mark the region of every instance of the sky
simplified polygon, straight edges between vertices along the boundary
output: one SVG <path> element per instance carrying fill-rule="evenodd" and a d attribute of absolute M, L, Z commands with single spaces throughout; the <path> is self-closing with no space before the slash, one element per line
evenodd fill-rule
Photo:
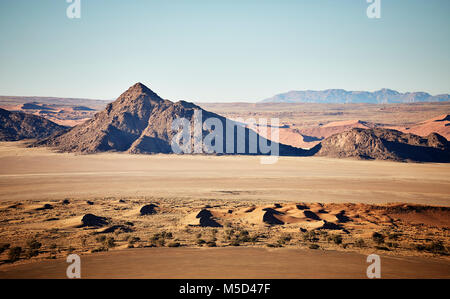
<path fill-rule="evenodd" d="M 63 0 L 0 0 L 0 95 L 74 97 L 113 100 L 135 82 L 142 82 L 165 99 L 204 102 L 258 101 L 289 90 L 319 90 L 335 88 L 374 91 L 385 87 L 401 91 L 424 91 L 433 94 L 450 93 L 450 0 L 381 0 L 381 19 L 369 19 L 365 11 L 370 4 L 363 0 L 128 0 L 81 0 L 81 19 L 69 19 L 65 11 L 70 4 Z"/>

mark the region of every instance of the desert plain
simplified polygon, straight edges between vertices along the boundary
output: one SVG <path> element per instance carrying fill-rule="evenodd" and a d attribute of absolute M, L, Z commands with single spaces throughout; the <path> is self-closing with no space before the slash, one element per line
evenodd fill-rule
<path fill-rule="evenodd" d="M 27 148 L 28 141 L 0 143 L 0 243 L 3 249 L 0 255 L 0 278 L 65 278 L 67 254 L 74 253 L 81 255 L 84 278 L 203 278 L 365 278 L 367 254 L 377 253 L 382 257 L 382 272 L 386 278 L 450 278 L 450 261 L 448 257 L 450 217 L 450 165 L 435 163 L 407 163 L 314 157 L 280 157 L 276 164 L 262 165 L 259 156 L 152 155 L 132 155 L 121 153 L 102 153 L 90 155 L 59 153 L 45 147 Z M 21 247 L 21 258 L 11 263 L 10 248 Z"/>

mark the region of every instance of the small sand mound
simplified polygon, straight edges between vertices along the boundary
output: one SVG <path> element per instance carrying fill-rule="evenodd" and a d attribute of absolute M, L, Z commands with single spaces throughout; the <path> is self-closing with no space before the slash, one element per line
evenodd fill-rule
<path fill-rule="evenodd" d="M 124 225 L 113 225 L 113 226 L 106 228 L 101 231 L 98 232 L 99 234 L 104 233 L 112 233 L 118 231 L 119 231 L 123 233 L 129 233 L 134 231 L 131 227 Z"/>
<path fill-rule="evenodd" d="M 271 225 L 283 225 L 284 223 L 284 222 L 277 218 L 275 215 L 283 215 L 283 213 L 282 213 L 270 208 L 266 208 L 262 210 L 266 212 L 265 213 L 263 216 L 263 222 L 268 224 Z"/>
<path fill-rule="evenodd" d="M 249 208 L 244 210 L 244 213 L 248 213 L 252 212 L 257 208 L 254 206 Z"/>
<path fill-rule="evenodd" d="M 140 214 L 143 215 L 149 215 L 156 214 L 156 212 L 155 208 L 159 207 L 158 206 L 153 204 L 143 206 L 140 210 Z"/>
<path fill-rule="evenodd" d="M 297 203 L 296 208 L 300 210 L 305 210 L 310 208 L 306 205 L 302 204 L 298 204 Z"/>
<path fill-rule="evenodd" d="M 102 217 L 91 214 L 87 214 L 85 215 L 84 215 L 81 221 L 82 221 L 82 225 L 79 227 L 100 227 L 104 226 L 108 224 L 107 218 L 106 217 Z"/>
<path fill-rule="evenodd" d="M 203 227 L 222 227 L 222 225 L 215 221 L 212 214 L 209 210 L 203 209 L 197 214 L 196 218 L 199 218 L 200 226 Z"/>
<path fill-rule="evenodd" d="M 341 211 L 337 214 L 335 215 L 338 221 L 338 222 L 343 223 L 345 223 L 351 221 L 351 219 L 345 215 L 345 211 L 343 210 Z"/>
<path fill-rule="evenodd" d="M 343 227 L 337 224 L 323 220 L 319 220 L 321 221 L 309 222 L 301 224 L 300 229 L 303 232 L 309 230 L 341 230 L 344 228 Z"/>
<path fill-rule="evenodd" d="M 53 206 L 50 204 L 46 204 L 42 207 L 38 208 L 36 208 L 36 211 L 47 210 L 53 209 Z"/>
<path fill-rule="evenodd" d="M 322 219 L 315 214 L 315 213 L 308 210 L 307 210 L 303 211 L 303 212 L 306 218 L 308 218 L 314 220 L 320 220 Z"/>

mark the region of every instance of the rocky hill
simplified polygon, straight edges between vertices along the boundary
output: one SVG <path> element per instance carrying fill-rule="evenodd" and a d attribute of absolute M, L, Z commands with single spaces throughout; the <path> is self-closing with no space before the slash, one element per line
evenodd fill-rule
<path fill-rule="evenodd" d="M 404 133 L 395 130 L 378 128 L 370 129 L 355 128 L 351 130 L 333 135 L 323 140 L 320 144 L 314 148 L 318 151 L 315 155 L 339 158 L 354 157 L 362 159 L 392 160 L 397 161 L 434 162 L 450 162 L 450 151 L 449 142 L 442 136 L 436 133 L 432 133 L 425 137 L 421 137 L 413 134 Z"/>
<path fill-rule="evenodd" d="M 47 137 L 59 131 L 64 131 L 65 127 L 56 124 L 42 117 L 21 112 L 13 112 L 6 110 L 0 108 L 0 141 L 15 141 L 25 139 L 38 139 Z"/>

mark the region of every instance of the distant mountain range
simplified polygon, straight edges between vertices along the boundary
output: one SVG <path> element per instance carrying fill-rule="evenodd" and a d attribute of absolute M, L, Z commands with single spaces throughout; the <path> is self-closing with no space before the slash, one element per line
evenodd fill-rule
<path fill-rule="evenodd" d="M 94 117 L 72 128 L 63 127 L 39 116 L 0 109 L 0 141 L 14 141 L 24 139 L 39 139 L 28 146 L 48 146 L 62 152 L 90 153 L 105 152 L 123 152 L 134 154 L 173 153 L 171 145 L 175 133 L 172 129 L 173 119 L 184 118 L 193 126 L 196 111 L 202 111 L 203 120 L 213 117 L 219 121 L 224 129 L 224 135 L 232 129 L 233 140 L 237 140 L 238 135 L 233 126 L 228 127 L 226 118 L 203 109 L 196 105 L 185 101 L 173 102 L 163 99 L 141 83 L 137 83 L 124 92 L 117 100 L 108 104 L 104 110 L 96 113 Z M 296 156 L 325 156 L 337 158 L 349 158 L 428 162 L 450 162 L 450 145 L 446 138 L 435 132 L 429 134 L 430 128 L 434 131 L 440 129 L 444 134 L 450 117 L 446 114 L 407 129 L 408 134 L 396 130 L 373 127 L 369 122 L 351 121 L 335 123 L 339 128 L 330 128 L 330 124 L 321 126 L 319 130 L 309 132 L 318 136 L 298 134 L 301 138 L 321 142 L 309 149 L 302 149 L 279 143 L 279 155 Z M 265 154 L 260 145 L 267 143 L 267 137 L 254 133 L 261 143 L 257 143 L 255 151 L 249 149 L 251 128 L 244 126 L 243 130 L 245 141 L 243 150 L 239 150 L 239 154 Z M 203 147 L 204 153 L 214 153 L 214 145 L 205 143 Z M 229 140 L 225 139 L 219 146 L 220 153 L 225 153 Z M 211 129 L 203 128 L 201 136 L 211 133 Z M 237 153 L 237 144 L 232 141 L 233 152 Z M 427 136 L 410 135 L 409 131 L 416 132 Z M 30 103 L 26 106 L 35 109 L 36 103 Z"/>
<path fill-rule="evenodd" d="M 362 91 L 348 91 L 341 89 L 327 89 L 329 90 L 317 91 L 308 90 L 304 91 L 290 91 L 286 93 L 279 94 L 261 101 L 263 103 L 340 103 L 371 103 L 375 104 L 394 103 L 434 102 L 450 101 L 450 94 L 444 94 L 433 96 L 425 92 L 411 92 L 401 93 L 397 91 L 389 89 L 382 89 L 374 92 Z"/>

